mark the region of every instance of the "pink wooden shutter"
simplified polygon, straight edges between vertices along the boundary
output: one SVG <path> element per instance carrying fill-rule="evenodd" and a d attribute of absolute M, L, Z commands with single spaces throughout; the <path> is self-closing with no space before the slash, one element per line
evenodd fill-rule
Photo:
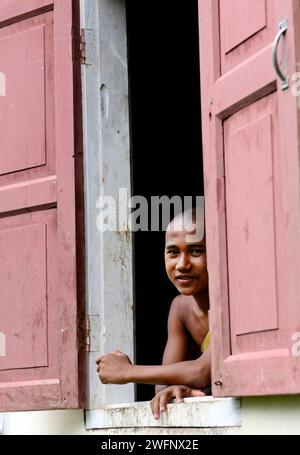
<path fill-rule="evenodd" d="M 215 396 L 300 393 L 300 359 L 294 345 L 300 331 L 300 275 L 299 150 L 297 99 L 292 93 L 292 74 L 297 71 L 296 62 L 299 57 L 300 2 L 289 0 L 199 0 L 201 68 L 205 186 L 207 217 L 208 264 L 210 280 L 212 348 L 213 354 L 213 392 Z M 287 20 L 288 28 L 279 45 L 278 57 L 282 71 L 290 76 L 288 89 L 284 91 L 272 65 L 272 44 L 282 18 Z"/>
<path fill-rule="evenodd" d="M 77 313 L 75 221 L 74 121 L 72 39 L 72 0 L 0 0 L 0 72 L 4 75 L 5 90 L 0 99 L 1 150 L 0 160 L 0 331 L 5 341 L 5 350 L 0 358 L 0 411 L 79 407 L 82 399 L 78 373 L 79 369 L 77 338 Z"/>

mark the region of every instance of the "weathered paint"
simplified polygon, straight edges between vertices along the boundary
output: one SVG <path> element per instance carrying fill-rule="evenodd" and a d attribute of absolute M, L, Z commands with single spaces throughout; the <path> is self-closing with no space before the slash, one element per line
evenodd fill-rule
<path fill-rule="evenodd" d="M 0 312 L 0 329 L 6 336 L 6 356 L 0 358 L 0 410 L 43 409 L 77 407 L 79 403 L 77 329 L 77 310 L 74 150 L 74 124 L 72 38 L 73 7 L 75 3 L 70 0 L 56 0 L 52 2 L 39 0 L 21 1 L 11 1 L 0 4 L 0 66 L 6 77 L 6 95 L 1 99 L 0 118 L 2 133 L 0 168 L 0 277 L 1 289 Z"/>
<path fill-rule="evenodd" d="M 129 133 L 128 90 L 125 0 L 89 0 L 81 2 L 81 26 L 84 30 L 85 52 L 85 63 L 82 68 L 84 144 L 86 251 L 86 268 L 87 310 L 90 322 L 90 349 L 88 367 L 88 409 L 96 409 L 108 403 L 121 403 L 134 401 L 134 387 L 131 383 L 123 386 L 101 385 L 95 367 L 95 359 L 100 355 L 111 351 L 117 348 L 125 352 L 132 358 L 134 353 L 133 302 L 132 236 L 129 230 L 110 232 L 101 232 L 97 228 L 97 218 L 100 213 L 98 198 L 102 195 L 112 196 L 118 202 L 120 188 L 126 188 L 129 199 L 131 195 Z"/>
<path fill-rule="evenodd" d="M 167 412 L 162 413 L 159 420 L 155 420 L 150 410 L 150 406 L 149 402 L 142 402 L 119 405 L 108 405 L 101 409 L 95 411 L 91 411 L 87 417 L 86 424 L 87 429 L 108 428 L 137 428 L 142 426 L 148 428 L 163 427 L 161 428 L 183 427 L 191 427 L 196 424 L 200 428 L 236 427 L 240 425 L 240 400 L 232 398 L 222 398 L 205 397 L 201 398 L 185 398 L 183 407 L 171 403 L 167 406 Z"/>
<path fill-rule="evenodd" d="M 299 297 L 300 293 L 299 264 L 300 239 L 298 127 L 297 102 L 290 89 L 282 91 L 272 64 L 271 46 L 283 16 L 288 19 L 288 30 L 284 39 L 285 46 L 279 51 L 281 62 L 290 76 L 296 69 L 296 56 L 299 51 L 299 42 L 295 45 L 295 25 L 299 19 L 299 2 L 261 1 L 256 7 L 249 2 L 230 0 L 199 0 L 202 107 L 208 262 L 210 279 L 211 319 L 213 362 L 213 391 L 216 396 L 262 395 L 276 393 L 295 393 L 300 391 L 299 358 L 291 355 L 292 334 L 300 330 Z M 235 16 L 242 7 L 246 10 L 236 22 Z"/>

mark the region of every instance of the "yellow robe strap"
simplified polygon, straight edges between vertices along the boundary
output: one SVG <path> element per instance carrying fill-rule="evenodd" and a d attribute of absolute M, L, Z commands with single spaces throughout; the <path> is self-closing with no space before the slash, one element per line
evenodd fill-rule
<path fill-rule="evenodd" d="M 201 348 L 200 348 L 202 353 L 204 353 L 205 350 L 209 347 L 210 343 L 210 333 L 209 330 L 203 341 L 201 344 Z"/>

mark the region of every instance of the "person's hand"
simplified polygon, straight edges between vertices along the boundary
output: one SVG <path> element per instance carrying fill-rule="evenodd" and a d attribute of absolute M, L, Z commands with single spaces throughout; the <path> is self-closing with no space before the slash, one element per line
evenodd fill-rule
<path fill-rule="evenodd" d="M 115 350 L 114 352 L 104 355 L 96 359 L 97 369 L 98 374 L 102 384 L 109 384 L 107 383 L 116 384 L 127 384 L 127 374 L 129 369 L 132 364 L 128 356 L 122 353 L 121 351 Z"/>
<path fill-rule="evenodd" d="M 169 403 L 174 399 L 175 399 L 177 403 L 183 402 L 183 397 L 194 397 L 205 396 L 205 393 L 200 390 L 196 389 L 192 389 L 186 386 L 182 385 L 172 385 L 174 386 L 169 386 L 164 389 L 155 395 L 155 397 L 151 400 L 150 404 L 153 416 L 156 420 L 160 418 L 160 413 L 166 411 L 167 405 Z"/>

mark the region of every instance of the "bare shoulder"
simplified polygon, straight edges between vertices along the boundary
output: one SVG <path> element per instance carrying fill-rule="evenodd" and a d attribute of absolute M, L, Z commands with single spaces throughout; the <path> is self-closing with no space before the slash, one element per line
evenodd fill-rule
<path fill-rule="evenodd" d="M 170 312 L 170 316 L 178 317 L 181 321 L 183 320 L 186 313 L 191 307 L 191 303 L 192 304 L 194 300 L 192 296 L 177 295 L 173 300 L 171 304 Z"/>
<path fill-rule="evenodd" d="M 180 335 L 181 337 L 186 336 L 186 330 L 187 330 L 185 318 L 185 314 L 188 308 L 191 304 L 190 296 L 186 297 L 187 296 L 177 295 L 172 301 L 169 313 L 168 320 L 168 332 L 169 336 L 176 333 L 176 336 Z"/>

